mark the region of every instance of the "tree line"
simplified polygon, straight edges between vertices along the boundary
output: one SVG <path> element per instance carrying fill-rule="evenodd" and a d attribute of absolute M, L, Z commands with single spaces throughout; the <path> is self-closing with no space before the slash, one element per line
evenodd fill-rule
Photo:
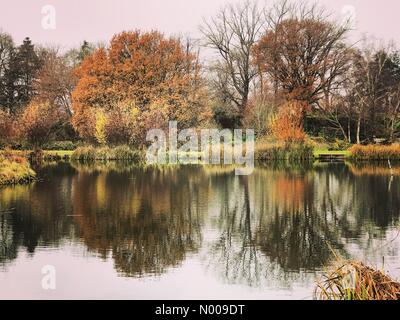
<path fill-rule="evenodd" d="M 348 21 L 336 21 L 320 6 L 304 2 L 300 4 L 284 0 L 267 7 L 261 7 L 251 1 L 227 5 L 212 17 L 204 20 L 200 28 L 202 37 L 201 41 L 180 37 L 169 37 L 158 31 L 126 31 L 115 35 L 107 45 L 96 45 L 85 41 L 81 47 L 64 52 L 35 44 L 28 37 L 18 47 L 8 33 L 0 33 L 0 145 L 28 144 L 37 148 L 50 140 L 82 140 L 96 144 L 127 144 L 143 148 L 147 130 L 151 128 L 166 128 L 169 120 L 177 120 L 180 128 L 193 127 L 254 128 L 258 137 L 272 136 L 286 142 L 304 142 L 307 135 L 332 140 L 339 139 L 349 143 L 368 143 L 380 138 L 392 143 L 398 138 L 400 130 L 400 53 L 394 45 L 384 45 L 368 39 L 352 44 L 348 39 L 351 29 Z M 213 54 L 204 59 L 200 53 L 206 46 Z"/>

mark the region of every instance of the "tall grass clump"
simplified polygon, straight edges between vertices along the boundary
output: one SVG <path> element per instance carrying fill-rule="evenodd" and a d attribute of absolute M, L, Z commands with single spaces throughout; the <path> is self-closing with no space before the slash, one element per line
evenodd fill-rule
<path fill-rule="evenodd" d="M 400 144 L 394 144 L 390 145 L 366 145 L 368 146 L 356 145 L 352 146 L 349 150 L 351 158 L 355 160 L 400 160 Z"/>
<path fill-rule="evenodd" d="M 312 146 L 308 144 L 304 143 L 298 144 L 278 144 L 258 143 L 256 146 L 256 153 L 255 158 L 260 161 L 278 161 L 282 160 L 289 161 L 308 161 L 313 159 L 313 153 L 314 151 Z"/>
<path fill-rule="evenodd" d="M 96 149 L 92 146 L 85 146 L 81 147 L 78 147 L 73 153 L 71 157 L 72 160 L 83 161 L 94 161 L 96 158 Z"/>
<path fill-rule="evenodd" d="M 139 162 L 143 160 L 143 155 L 141 151 L 132 149 L 128 146 L 106 147 L 102 147 L 96 148 L 92 146 L 85 146 L 83 147 L 78 147 L 74 152 L 71 157 L 72 160 L 79 161 L 106 161 L 121 160 L 128 161 Z"/>
<path fill-rule="evenodd" d="M 36 179 L 36 173 L 32 170 L 28 161 L 25 157 L 20 156 L 5 152 L 0 157 L 0 185 L 4 185 L 21 184 L 28 183 Z"/>
<path fill-rule="evenodd" d="M 340 261 L 335 268 L 324 276 L 325 279 L 319 282 L 315 291 L 315 298 L 321 300 L 400 300 L 400 284 L 392 279 L 381 271 L 369 267 L 359 262 L 351 261 Z"/>

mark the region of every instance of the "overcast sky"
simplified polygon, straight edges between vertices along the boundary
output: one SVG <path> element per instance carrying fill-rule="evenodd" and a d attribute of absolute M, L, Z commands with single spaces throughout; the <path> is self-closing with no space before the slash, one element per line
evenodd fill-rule
<path fill-rule="evenodd" d="M 227 2 L 238 2 L 227 0 L 0 0 L 0 28 L 12 35 L 17 43 L 21 42 L 24 37 L 29 36 L 35 43 L 50 44 L 56 44 L 63 48 L 75 46 L 85 40 L 96 42 L 101 41 L 108 41 L 112 35 L 123 30 L 144 29 L 144 30 L 157 29 L 167 34 L 178 34 L 198 36 L 198 26 L 201 22 L 203 17 L 209 17 Z M 400 1 L 396 0 L 316 0 L 335 15 L 340 16 L 344 12 L 355 12 L 358 34 L 366 33 L 385 40 L 394 40 L 400 45 L 400 24 L 399 19 Z M 42 23 L 45 16 L 42 12 L 43 6 L 52 5 L 55 10 L 55 29 L 44 29 Z"/>

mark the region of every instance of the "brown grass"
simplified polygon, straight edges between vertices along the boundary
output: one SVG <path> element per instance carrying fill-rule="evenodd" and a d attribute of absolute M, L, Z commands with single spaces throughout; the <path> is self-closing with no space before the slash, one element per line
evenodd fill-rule
<path fill-rule="evenodd" d="M 324 279 L 319 282 L 315 291 L 315 298 L 321 300 L 400 300 L 400 283 L 393 280 L 387 275 L 380 271 L 364 265 L 360 262 L 350 261 L 340 261 L 336 267 L 331 271 L 324 275 Z"/>
<path fill-rule="evenodd" d="M 29 162 L 26 157 L 21 156 L 14 153 L 6 150 L 0 154 L 0 185 L 5 185 L 27 183 L 32 181 L 36 178 L 36 174 L 31 168 Z"/>
<path fill-rule="evenodd" d="M 395 144 L 391 145 L 366 145 L 368 146 L 356 145 L 352 146 L 349 150 L 351 158 L 355 160 L 400 160 L 400 144 Z"/>

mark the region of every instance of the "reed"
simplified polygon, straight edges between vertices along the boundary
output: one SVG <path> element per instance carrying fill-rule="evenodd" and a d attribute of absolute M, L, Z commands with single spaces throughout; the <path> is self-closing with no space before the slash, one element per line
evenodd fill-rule
<path fill-rule="evenodd" d="M 319 300 L 400 300 L 400 283 L 393 280 L 387 275 L 380 271 L 364 265 L 361 262 L 340 260 L 333 270 L 324 275 L 324 279 L 318 282 L 315 292 L 315 298 Z"/>
<path fill-rule="evenodd" d="M 349 150 L 351 158 L 355 160 L 400 160 L 400 144 L 394 144 L 390 145 L 366 145 L 368 146 L 356 145 L 352 146 Z"/>
<path fill-rule="evenodd" d="M 256 160 L 263 161 L 275 161 L 279 160 L 294 161 L 306 161 L 313 160 L 314 156 L 314 151 L 312 146 L 308 144 L 287 144 L 265 143 L 257 143 L 256 145 L 255 156 Z"/>
<path fill-rule="evenodd" d="M 140 151 L 131 149 L 129 146 L 120 146 L 112 148 L 110 147 L 102 147 L 96 148 L 92 146 L 86 146 L 82 147 L 78 147 L 74 152 L 71 157 L 72 160 L 79 161 L 97 161 L 95 160 L 106 161 L 119 160 L 139 162 L 143 160 L 143 153 Z"/>

